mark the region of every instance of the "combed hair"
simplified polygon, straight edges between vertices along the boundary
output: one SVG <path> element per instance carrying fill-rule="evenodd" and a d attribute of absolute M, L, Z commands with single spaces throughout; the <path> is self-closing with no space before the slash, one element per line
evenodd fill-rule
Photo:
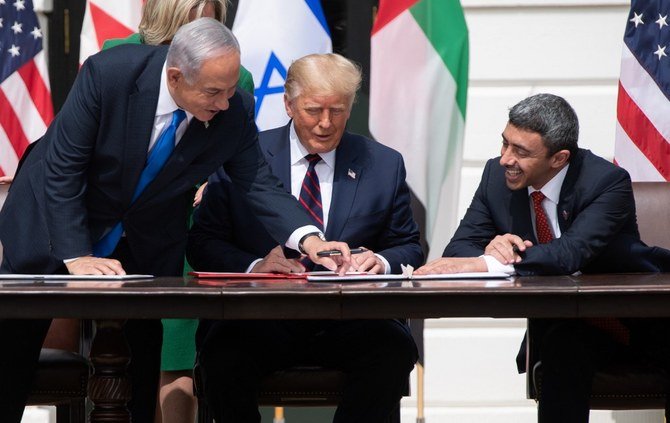
<path fill-rule="evenodd" d="M 168 67 L 178 67 L 188 83 L 193 84 L 205 60 L 225 54 L 235 52 L 239 54 L 240 50 L 238 42 L 232 32 L 220 22 L 211 18 L 200 18 L 182 26 L 177 32 L 169 48 L 166 61 Z"/>
<path fill-rule="evenodd" d="M 314 54 L 308 55 L 294 61 L 288 69 L 285 85 L 285 92 L 289 101 L 291 101 L 301 94 L 305 92 L 315 95 L 330 95 L 334 94 L 343 95 L 349 98 L 349 108 L 353 104 L 362 79 L 361 70 L 359 66 L 350 60 L 338 54 Z"/>
<path fill-rule="evenodd" d="M 538 133 L 549 151 L 550 156 L 561 150 L 569 150 L 573 157 L 578 148 L 579 126 L 577 115 L 574 110 L 564 98 L 555 95 L 543 93 L 534 95 L 523 100 L 512 107 L 509 112 L 509 123 L 517 128 Z"/>
<path fill-rule="evenodd" d="M 143 8 L 141 20 L 139 27 L 139 32 L 145 44 L 153 45 L 166 44 L 171 42 L 179 28 L 190 21 L 189 16 L 191 10 L 196 10 L 195 19 L 201 18 L 205 6 L 210 3 L 214 6 L 215 12 L 215 19 L 223 23 L 225 21 L 227 10 L 227 0 L 147 0 Z"/>

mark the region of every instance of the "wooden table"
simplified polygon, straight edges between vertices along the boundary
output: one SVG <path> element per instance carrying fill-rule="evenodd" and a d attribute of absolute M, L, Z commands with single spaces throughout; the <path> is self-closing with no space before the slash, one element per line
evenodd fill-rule
<path fill-rule="evenodd" d="M 538 277 L 524 277 L 507 280 L 435 281 L 380 281 L 361 283 L 309 283 L 298 280 L 249 280 L 245 281 L 199 280 L 188 278 L 161 278 L 123 283 L 86 281 L 51 283 L 8 281 L 0 282 L 0 318 L 79 318 L 96 320 L 98 330 L 92 346 L 91 357 L 95 372 L 89 383 L 89 393 L 95 407 L 90 417 L 92 422 L 129 422 L 129 417 L 125 405 L 128 399 L 129 386 L 125 371 L 130 355 L 121 330 L 125 319 L 152 318 L 271 319 L 428 318 L 449 317 L 554 317 L 569 318 L 603 316 L 670 317 L 670 274 L 628 274 Z"/>

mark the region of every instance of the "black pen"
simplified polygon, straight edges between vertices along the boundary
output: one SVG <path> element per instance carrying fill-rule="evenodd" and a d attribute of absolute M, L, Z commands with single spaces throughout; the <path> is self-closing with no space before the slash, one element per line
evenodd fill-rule
<path fill-rule="evenodd" d="M 339 250 L 327 250 L 323 251 L 317 252 L 317 256 L 322 257 L 338 256 L 342 254 L 343 253 Z M 358 254 L 362 253 L 367 250 L 364 248 L 354 248 L 350 249 L 350 254 Z"/>

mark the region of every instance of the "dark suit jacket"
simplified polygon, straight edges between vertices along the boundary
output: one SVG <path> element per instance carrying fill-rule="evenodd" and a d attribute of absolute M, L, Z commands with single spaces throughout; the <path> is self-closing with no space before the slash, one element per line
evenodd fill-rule
<path fill-rule="evenodd" d="M 532 226 L 528 193 L 526 189 L 511 191 L 505 184 L 504 169 L 499 163 L 499 158 L 489 160 L 483 173 L 482 179 L 470 206 L 443 255 L 449 257 L 470 257 L 482 255 L 486 246 L 496 235 L 511 233 L 532 241 L 534 245 L 522 255 L 523 261 L 513 266 L 519 275 L 550 275 L 571 274 L 577 271 L 586 273 L 641 272 L 670 271 L 670 251 L 657 247 L 648 247 L 640 239 L 636 220 L 634 199 L 629 175 L 626 171 L 586 150 L 580 149 L 570 161 L 570 166 L 562 186 L 557 210 L 561 236 L 548 244 L 538 244 Z M 524 372 L 526 363 L 525 337 L 516 360 L 519 371 Z"/>
<path fill-rule="evenodd" d="M 348 243 L 351 247 L 364 246 L 385 257 L 394 273 L 400 272 L 400 264 L 410 264 L 416 267 L 423 262 L 423 254 L 419 242 L 419 230 L 412 217 L 409 190 L 405 180 L 405 169 L 401 155 L 395 151 L 369 139 L 345 132 L 336 152 L 336 168 L 334 173 L 333 190 L 326 235 L 328 239 L 336 239 Z M 253 260 L 264 257 L 277 244 L 250 213 L 245 196 L 230 183 L 224 172 L 218 172 L 210 181 L 201 205 L 194 213 L 194 223 L 189 235 L 187 254 L 190 263 L 196 270 L 211 271 L 234 271 L 243 272 Z M 260 133 L 260 146 L 274 174 L 278 176 L 286 189 L 290 191 L 290 164 L 289 125 Z M 349 175 L 350 171 L 355 172 L 355 178 Z"/>
<path fill-rule="evenodd" d="M 532 241 L 535 245 L 525 251 L 522 262 L 514 266 L 519 275 L 546 275 L 571 274 L 578 271 L 595 273 L 649 271 L 670 271 L 670 252 L 659 247 L 647 247 L 640 239 L 636 221 L 635 204 L 629 175 L 626 171 L 586 150 L 580 149 L 572 159 L 562 187 L 558 207 L 558 218 L 562 236 L 546 244 L 538 244 L 533 230 L 527 190 L 510 191 L 505 184 L 504 169 L 499 163 L 499 158 L 489 160 L 484 170 L 482 179 L 470 206 L 453 237 L 444 251 L 443 256 L 470 257 L 482 255 L 485 247 L 496 235 L 511 233 Z"/>
<path fill-rule="evenodd" d="M 62 271 L 64 259 L 90 254 L 92 245 L 121 219 L 134 259 L 143 266 L 143 272 L 159 275 L 180 275 L 186 241 L 187 219 L 193 186 L 204 179 L 223 164 L 234 182 L 244 191 L 254 212 L 259 213 L 274 238 L 283 243 L 294 229 L 310 222 L 295 200 L 287 196 L 265 162 L 257 143 L 257 132 L 253 117 L 253 98 L 239 90 L 230 100 L 229 109 L 216 115 L 207 126 L 194 118 L 165 167 L 135 202 L 131 204 L 134 189 L 145 164 L 159 92 L 160 76 L 168 48 L 139 45 L 127 45 L 104 51 L 90 58 L 82 67 L 66 102 L 40 142 L 32 150 L 17 175 L 0 216 L 0 235 L 5 255 L 4 270 L 19 273 L 48 273 Z"/>

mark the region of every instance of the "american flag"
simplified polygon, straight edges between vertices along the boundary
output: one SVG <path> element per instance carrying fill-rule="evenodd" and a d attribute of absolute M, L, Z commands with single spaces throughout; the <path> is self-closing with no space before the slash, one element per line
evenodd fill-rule
<path fill-rule="evenodd" d="M 53 117 L 53 107 L 51 101 L 49 81 L 43 45 L 43 35 L 31 0 L 0 0 L 0 176 L 14 174 L 19 159 L 29 144 L 44 134 Z"/>
<path fill-rule="evenodd" d="M 629 171 L 633 180 L 640 181 L 670 181 L 670 3 L 666 0 L 632 0 L 625 33 L 618 94 L 615 157 L 617 163 Z"/>

